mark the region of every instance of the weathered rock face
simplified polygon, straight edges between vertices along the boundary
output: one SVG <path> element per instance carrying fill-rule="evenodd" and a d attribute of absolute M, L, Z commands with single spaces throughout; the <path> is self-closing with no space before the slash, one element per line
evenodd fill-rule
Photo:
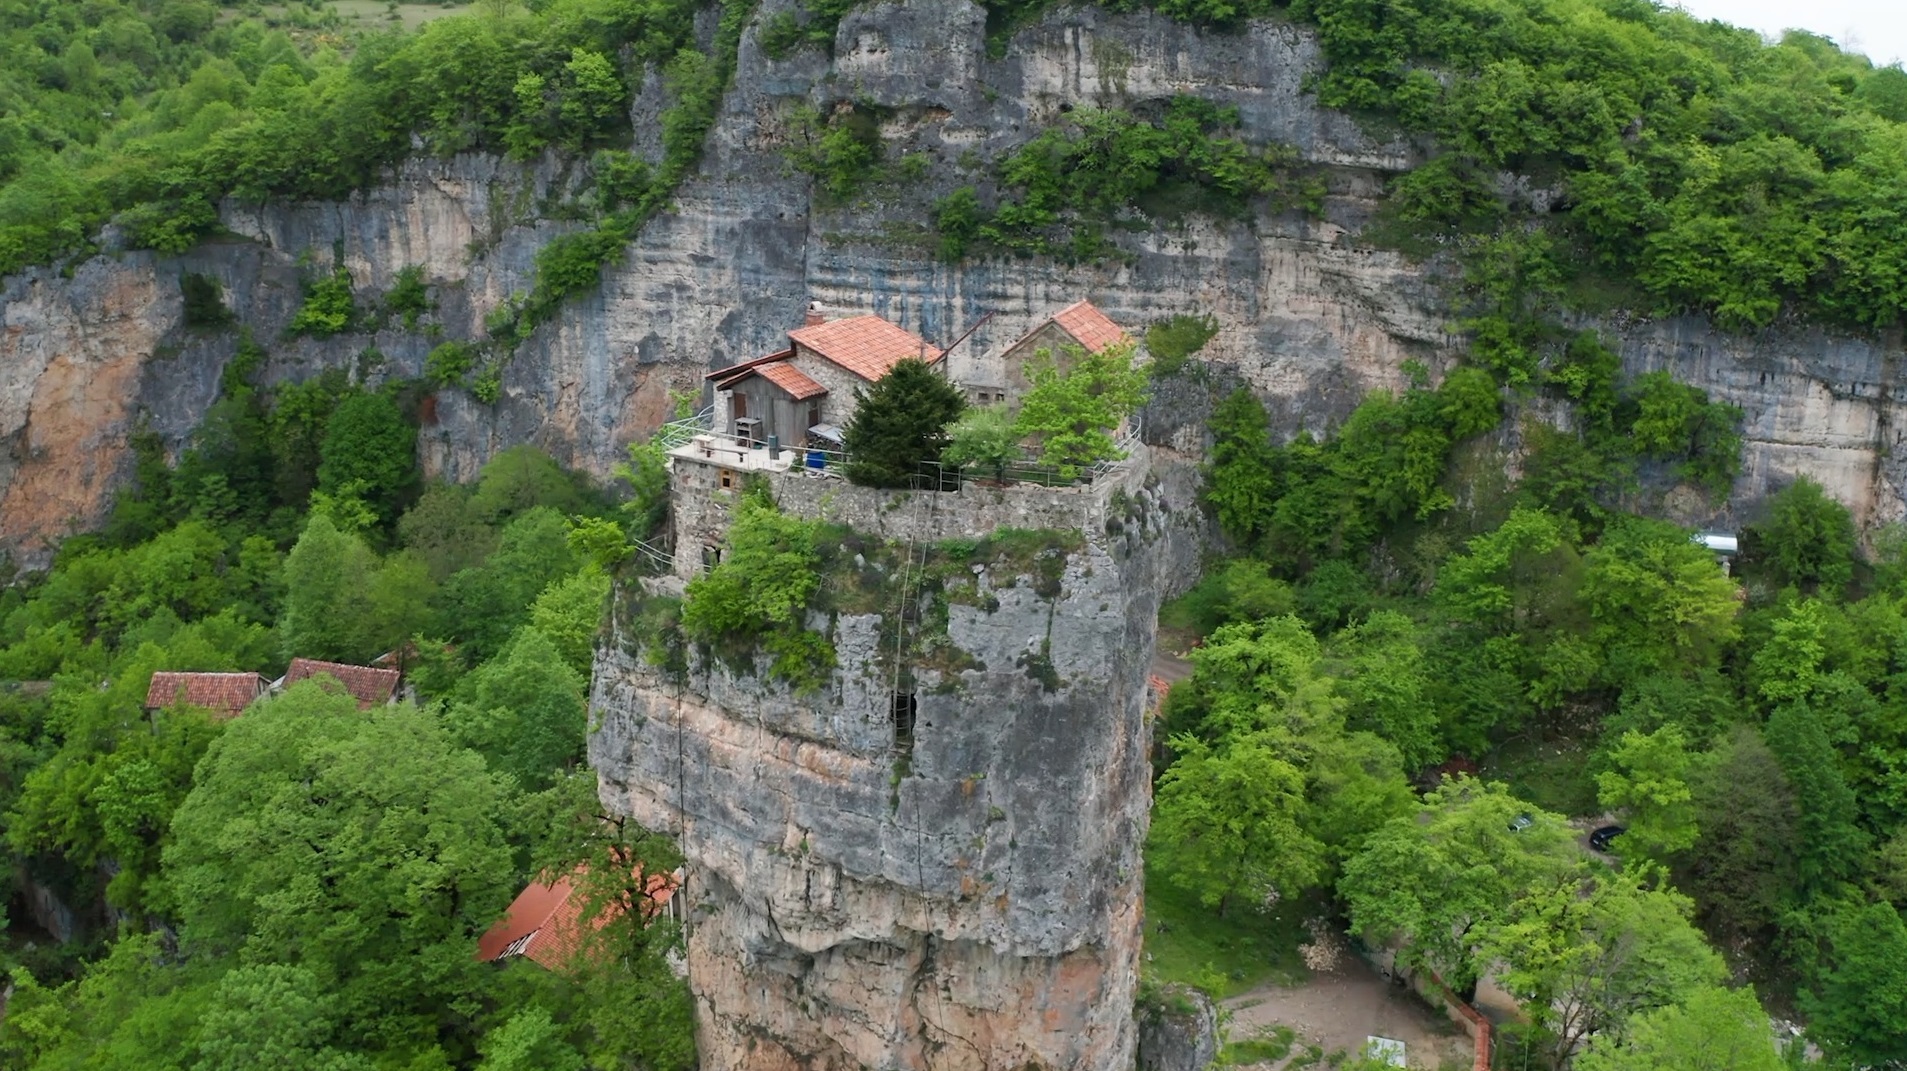
<path fill-rule="evenodd" d="M 1370 388 L 1396 385 L 1404 359 L 1438 360 L 1448 351 L 1447 312 L 1429 270 L 1355 242 L 1385 173 L 1411 163 L 1408 147 L 1372 140 L 1345 117 L 1317 108 L 1301 85 L 1320 60 L 1312 38 L 1269 21 L 1235 34 L 1209 34 L 1149 14 L 1061 8 L 1019 34 L 997 61 L 986 56 L 983 11 L 967 0 L 921 0 L 859 8 L 844 19 L 830 59 L 814 49 L 776 61 L 763 54 L 751 29 L 701 171 L 680 190 L 676 209 L 653 219 L 597 292 L 580 297 L 517 352 L 494 407 L 446 390 L 419 447 L 431 472 L 463 479 L 500 447 L 527 441 L 599 473 L 665 414 L 668 390 L 700 387 L 700 372 L 772 349 L 811 297 L 840 312 L 878 311 L 945 343 L 987 311 L 996 315 L 965 347 L 995 353 L 1045 314 L 1083 294 L 1132 326 L 1178 312 L 1211 312 L 1223 326 L 1204 356 L 1231 366 L 1267 398 L 1282 429 L 1330 424 Z M 235 333 L 200 336 L 182 328 L 178 276 L 191 270 L 219 278 L 242 322 L 273 350 L 267 377 L 297 380 L 325 367 L 356 367 L 366 346 L 382 353 L 366 375 L 416 374 L 435 339 L 393 328 L 321 341 L 281 338 L 298 303 L 299 257 L 341 254 L 368 303 L 407 265 L 424 266 L 448 338 L 479 335 L 484 314 L 531 281 L 534 251 L 565 226 L 540 217 L 573 192 L 579 177 L 556 160 L 525 166 L 466 156 L 408 163 L 389 182 L 343 204 L 226 204 L 223 218 L 235 236 L 175 258 L 136 253 L 91 258 L 68 276 L 42 269 L 4 280 L 0 301 L 0 545 L 35 559 L 48 538 L 96 523 L 131 464 L 125 438 L 141 419 L 178 446 L 209 405 Z M 1333 170 L 1325 220 L 1278 217 L 1226 224 L 1204 221 L 1122 239 L 1126 257 L 1082 267 L 1021 260 L 948 265 L 934 261 L 922 224 L 932 199 L 984 176 L 973 164 L 1022 143 L 1072 106 L 1141 106 L 1181 92 L 1237 105 L 1249 137 L 1286 141 Z M 1727 336 L 1693 319 L 1608 325 L 1632 370 L 1666 368 L 1746 410 L 1749 443 L 1737 504 L 1797 472 L 1812 473 L 1871 520 L 1898 516 L 1907 458 L 1896 446 L 1898 341 L 1796 330 Z M 923 178 L 873 187 L 849 205 L 822 205 L 784 159 L 796 106 L 866 101 L 888 109 L 889 156 L 925 155 Z M 635 99 L 636 151 L 656 152 L 655 119 L 667 96 L 652 77 Z"/>
<path fill-rule="evenodd" d="M 1151 1000 L 1141 1000 L 1137 1018 L 1138 1039 L 1136 1071 L 1206 1071 L 1218 1055 L 1219 1039 L 1217 1010 L 1206 993 L 1188 986 L 1171 986 L 1154 995 Z"/>
<path fill-rule="evenodd" d="M 829 634 L 839 661 L 826 686 L 807 694 L 694 651 L 673 674 L 652 656 L 670 641 L 631 624 L 637 592 L 623 590 L 615 627 L 595 666 L 590 753 L 606 806 L 678 837 L 687 865 L 689 982 L 697 997 L 703 1067 L 730 1069 L 1117 1069 L 1131 1067 L 1143 841 L 1150 796 L 1147 678 L 1160 592 L 1170 590 L 1174 545 L 1196 544 L 1196 517 L 1168 498 L 1189 488 L 1152 474 L 1146 450 L 1094 487 L 1102 522 L 1089 532 L 1054 532 L 969 561 L 928 557 L 927 548 L 972 529 L 956 496 L 883 492 L 841 485 L 826 500 L 784 501 L 784 509 L 872 530 L 874 517 L 904 510 L 921 516 L 922 537 L 905 544 L 872 543 L 842 585 L 889 577 L 858 594 L 856 606 L 809 622 Z M 938 577 L 927 596 L 909 596 L 903 573 Z M 896 710 L 913 704 L 911 737 L 896 732 Z M 735 492 L 676 488 L 727 502 Z"/>

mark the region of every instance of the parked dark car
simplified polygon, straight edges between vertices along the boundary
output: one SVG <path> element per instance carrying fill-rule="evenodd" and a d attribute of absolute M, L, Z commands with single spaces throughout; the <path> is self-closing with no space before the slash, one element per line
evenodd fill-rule
<path fill-rule="evenodd" d="M 1615 825 L 1609 825 L 1594 830 L 1589 837 L 1589 843 L 1592 849 L 1606 853 L 1610 851 L 1612 842 L 1626 831 L 1626 827 Z"/>

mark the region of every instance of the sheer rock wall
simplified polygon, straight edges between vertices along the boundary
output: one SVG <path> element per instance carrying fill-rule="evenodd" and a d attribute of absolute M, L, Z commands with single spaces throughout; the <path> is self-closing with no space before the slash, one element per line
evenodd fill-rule
<path fill-rule="evenodd" d="M 1413 162 L 1411 146 L 1374 139 L 1302 93 L 1303 77 L 1319 63 L 1315 42 L 1301 30 L 1265 21 L 1236 34 L 1207 34 L 1150 14 L 1062 8 L 1019 33 L 997 60 L 986 55 L 983 11 L 967 0 L 917 0 L 860 7 L 844 18 L 831 55 L 812 49 L 771 60 L 750 29 L 702 167 L 593 292 L 578 297 L 516 352 L 494 407 L 457 390 L 441 391 L 419 449 L 430 472 L 465 479 L 499 448 L 526 441 L 600 474 L 667 412 L 667 390 L 700 387 L 700 372 L 773 349 L 812 297 L 838 313 L 877 311 L 944 343 L 989 311 L 995 316 L 966 346 L 995 353 L 1049 312 L 1083 295 L 1135 327 L 1178 312 L 1212 313 L 1223 327 L 1201 357 L 1230 368 L 1267 398 L 1282 431 L 1329 426 L 1370 389 L 1397 385 L 1405 359 L 1440 365 L 1450 350 L 1437 269 L 1355 243 L 1386 174 Z M 580 189 L 582 169 L 551 159 L 523 165 L 474 155 L 406 163 L 386 183 L 341 203 L 226 204 L 228 237 L 177 257 L 121 251 L 0 280 L 0 548 L 43 561 L 48 539 L 97 524 L 132 465 L 127 435 L 143 421 L 178 448 L 211 403 L 237 331 L 201 333 L 183 327 L 178 277 L 194 271 L 218 278 L 243 325 L 271 349 L 268 379 L 300 379 L 332 366 L 372 376 L 417 374 L 436 337 L 392 327 L 320 340 L 283 337 L 299 303 L 300 258 L 326 263 L 337 250 L 369 305 L 405 266 L 423 265 L 445 338 L 480 336 L 485 314 L 531 283 L 535 250 L 573 223 L 552 222 L 550 209 Z M 935 260 L 924 223 L 933 198 L 985 178 L 983 161 L 1022 143 L 1071 108 L 1098 105 L 1145 108 L 1184 92 L 1238 106 L 1247 136 L 1288 142 L 1331 173 L 1324 219 L 1277 216 L 1234 222 L 1200 220 L 1119 238 L 1124 257 L 1090 266 L 1015 259 L 948 265 Z M 1691 319 L 1606 324 L 1633 371 L 1664 367 L 1745 409 L 1749 445 L 1735 501 L 1744 504 L 1797 472 L 1811 472 L 1872 521 L 1899 516 L 1907 455 L 1896 447 L 1899 338 L 1841 337 L 1798 328 L 1737 337 Z M 920 178 L 874 185 L 846 204 L 824 203 L 784 156 L 799 131 L 792 112 L 850 100 L 883 106 L 889 159 L 925 155 Z M 657 153 L 656 119 L 668 96 L 652 76 L 635 98 L 636 152 Z M 772 16 L 787 0 L 767 0 L 759 17 Z"/>
<path fill-rule="evenodd" d="M 621 591 L 611 637 L 596 659 L 590 756 L 607 807 L 677 836 L 687 860 L 688 980 L 696 996 L 702 1066 L 727 1069 L 1066 1069 L 1123 1071 L 1133 1065 L 1142 845 L 1150 799 L 1147 681 L 1160 593 L 1171 588 L 1176 548 L 1198 543 L 1190 483 L 1171 472 L 1155 475 L 1145 450 L 1095 488 L 1104 522 L 1088 533 L 1057 533 L 1046 550 L 952 564 L 936 595 L 904 605 L 895 582 L 871 611 L 815 616 L 809 626 L 829 633 L 839 661 L 826 686 L 801 695 L 752 671 L 694 651 L 674 674 L 650 657 L 659 640 L 631 623 L 635 589 Z M 936 540 L 969 530 L 957 497 L 842 488 L 829 500 L 789 508 L 846 522 L 895 510 L 916 511 Z M 858 572 L 922 568 L 925 540 L 868 550 Z M 897 746 L 892 715 L 897 689 L 917 703 L 911 746 Z M 726 501 L 736 492 L 688 490 Z"/>

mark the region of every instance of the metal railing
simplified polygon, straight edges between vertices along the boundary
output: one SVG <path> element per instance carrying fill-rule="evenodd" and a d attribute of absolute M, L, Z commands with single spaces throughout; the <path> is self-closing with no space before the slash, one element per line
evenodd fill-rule
<path fill-rule="evenodd" d="M 715 406 L 711 405 L 691 417 L 663 424 L 657 431 L 652 439 L 666 451 L 688 444 L 695 436 L 710 432 L 714 426 Z"/>
<path fill-rule="evenodd" d="M 668 574 L 674 572 L 674 559 L 672 555 L 641 539 L 633 538 L 629 541 L 633 549 L 633 555 L 644 566 L 655 571 L 659 574 Z"/>

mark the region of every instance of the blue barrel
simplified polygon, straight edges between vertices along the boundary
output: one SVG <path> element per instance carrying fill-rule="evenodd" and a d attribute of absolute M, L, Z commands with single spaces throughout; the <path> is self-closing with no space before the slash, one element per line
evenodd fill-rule
<path fill-rule="evenodd" d="M 824 453 L 819 450 L 810 449 L 806 453 L 806 467 L 815 470 L 825 469 L 826 461 Z"/>

